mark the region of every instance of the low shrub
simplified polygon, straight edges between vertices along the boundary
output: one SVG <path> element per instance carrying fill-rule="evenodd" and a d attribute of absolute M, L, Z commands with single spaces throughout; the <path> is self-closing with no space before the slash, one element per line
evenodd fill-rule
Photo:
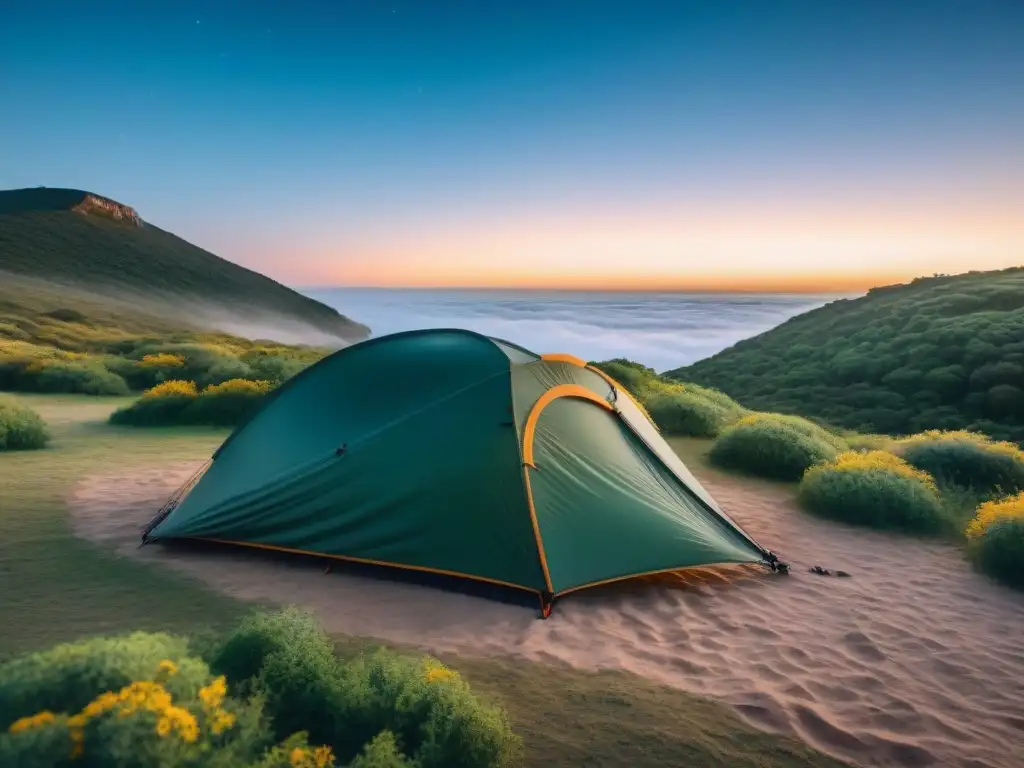
<path fill-rule="evenodd" d="M 171 380 L 149 389 L 137 400 L 131 404 L 115 411 L 110 417 L 110 422 L 114 424 L 137 426 L 168 426 L 181 425 L 189 423 L 186 417 L 190 407 L 198 397 L 196 385 L 189 381 Z"/>
<path fill-rule="evenodd" d="M 133 361 L 122 358 L 115 358 L 108 363 L 108 367 L 123 377 L 133 390 L 146 390 L 170 380 L 181 380 L 185 361 L 183 356 L 164 353 L 157 353 L 144 355 L 141 360 Z"/>
<path fill-rule="evenodd" d="M 881 451 L 845 452 L 829 462 L 816 465 L 806 472 L 799 487 L 798 500 L 804 508 L 819 516 L 852 524 L 881 529 L 892 529 L 926 533 L 934 533 L 945 529 L 949 524 L 933 478 L 929 474 L 915 468 L 894 454 Z"/>
<path fill-rule="evenodd" d="M 270 382 L 274 385 L 279 385 L 296 375 L 310 365 L 314 360 L 287 353 L 258 349 L 245 353 L 242 357 L 243 362 L 249 366 L 251 378 Z"/>
<path fill-rule="evenodd" d="M 69 644 L 0 664 L 0 765 L 99 765 L 121 768 L 141 766 L 240 768 L 325 768 L 343 764 L 353 768 L 501 768 L 519 756 L 519 745 L 502 711 L 479 702 L 458 675 L 435 661 L 380 653 L 345 662 L 335 657 L 330 640 L 307 615 L 289 612 L 251 617 L 209 652 L 213 671 L 203 659 L 189 655 L 187 641 L 169 635 L 141 633 Z"/>
<path fill-rule="evenodd" d="M 656 393 L 647 398 L 645 405 L 655 423 L 661 431 L 667 434 L 697 437 L 715 437 L 730 423 L 727 412 L 710 401 L 685 391 Z"/>
<path fill-rule="evenodd" d="M 738 423 L 772 422 L 784 425 L 788 428 L 813 439 L 827 443 L 838 451 L 847 451 L 849 446 L 845 438 L 803 417 L 786 414 L 774 413 L 753 413 L 741 418 Z"/>
<path fill-rule="evenodd" d="M 627 390 L 636 398 L 642 402 L 646 400 L 653 392 L 657 385 L 658 375 L 654 370 L 625 359 L 614 359 L 606 361 L 593 363 L 594 366 L 600 369 Z"/>
<path fill-rule="evenodd" d="M 896 452 L 913 465 L 930 473 L 941 483 L 967 489 L 990 496 L 1013 493 L 1024 489 L 1024 451 L 1012 443 L 995 441 L 985 435 L 966 431 L 930 431 L 899 440 L 895 447 Z"/>
<path fill-rule="evenodd" d="M 96 360 L 36 357 L 38 358 L 7 359 L 0 364 L 0 387 L 14 391 L 46 393 L 100 395 L 124 395 L 130 392 L 124 379 L 110 371 Z"/>
<path fill-rule="evenodd" d="M 221 384 L 209 386 L 200 393 L 193 381 L 170 380 L 148 390 L 135 402 L 114 412 L 110 418 L 111 423 L 136 426 L 179 426 L 184 425 L 235 426 L 247 418 L 260 407 L 265 397 L 272 390 L 268 381 L 230 380 Z"/>
<path fill-rule="evenodd" d="M 985 502 L 978 507 L 975 516 L 966 529 L 971 556 L 980 570 L 1011 586 L 1024 588 L 1024 491 L 1011 497 Z"/>
<path fill-rule="evenodd" d="M 191 423 L 219 426 L 234 426 L 245 420 L 260 407 L 265 397 L 272 390 L 268 381 L 253 381 L 242 379 L 234 379 L 218 384 L 208 386 L 190 405 L 185 414 L 185 419 Z"/>
<path fill-rule="evenodd" d="M 164 660 L 170 660 L 178 666 L 179 672 L 172 687 L 174 694 L 181 695 L 200 684 L 206 671 L 206 664 L 187 659 L 187 643 L 184 639 L 165 634 L 140 633 L 119 637 L 99 638 L 59 645 L 47 650 L 26 655 L 0 665 L 0 731 L 7 729 L 15 720 L 46 710 L 58 712 L 79 711 L 100 692 L 118 689 L 149 674 Z"/>
<path fill-rule="evenodd" d="M 255 691 L 263 698 L 277 737 L 302 725 L 313 740 L 330 745 L 342 760 L 354 759 L 365 744 L 384 732 L 393 733 L 403 751 L 420 768 L 471 768 L 509 765 L 518 754 L 520 745 L 509 726 L 505 712 L 478 701 L 460 676 L 432 659 L 415 659 L 381 651 L 343 663 L 334 656 L 330 640 L 308 615 L 292 610 L 276 615 L 257 615 L 243 622 L 211 656 L 211 668 L 227 677 L 232 691 Z"/>
<path fill-rule="evenodd" d="M 743 418 L 723 431 L 713 445 L 709 455 L 711 462 L 722 468 L 771 479 L 789 481 L 799 480 L 807 469 L 815 464 L 835 458 L 838 450 L 834 442 L 816 436 L 813 430 L 788 418 L 783 418 L 772 415 L 754 414 Z"/>
<path fill-rule="evenodd" d="M 49 432 L 43 419 L 33 410 L 15 401 L 6 399 L 0 399 L 0 451 L 29 450 L 44 448 L 49 439 Z"/>
<path fill-rule="evenodd" d="M 219 344 L 162 344 L 141 350 L 144 355 L 171 355 L 179 357 L 183 360 L 183 365 L 178 368 L 175 378 L 193 381 L 200 389 L 234 379 L 243 379 L 252 378 L 252 370 L 233 350 Z"/>

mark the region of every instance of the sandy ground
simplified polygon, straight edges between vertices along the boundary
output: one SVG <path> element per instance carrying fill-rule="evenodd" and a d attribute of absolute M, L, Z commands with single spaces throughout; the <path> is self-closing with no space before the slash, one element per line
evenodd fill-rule
<path fill-rule="evenodd" d="M 194 552 L 137 546 L 140 528 L 195 468 L 194 464 L 153 473 L 95 476 L 80 483 L 70 501 L 76 533 L 122 553 L 182 570 L 233 596 L 244 599 L 303 605 L 315 610 L 330 631 L 372 637 L 433 650 L 481 654 L 517 654 L 534 660 L 566 662 L 580 668 L 616 668 L 726 702 L 756 727 L 795 736 L 839 758 L 867 766 L 917 766 L 1019 768 L 1024 765 L 1024 598 L 973 573 L 955 547 L 857 530 L 812 519 L 796 510 L 783 490 L 764 485 L 707 480 L 708 489 L 749 533 L 795 565 L 790 577 L 730 570 L 689 572 L 685 578 L 611 585 L 563 598 L 548 621 L 537 620 L 537 610 L 428 587 L 345 573 L 324 574 L 322 563 L 238 549 Z M 827 578 L 805 572 L 811 563 L 851 572 L 851 578 Z"/>

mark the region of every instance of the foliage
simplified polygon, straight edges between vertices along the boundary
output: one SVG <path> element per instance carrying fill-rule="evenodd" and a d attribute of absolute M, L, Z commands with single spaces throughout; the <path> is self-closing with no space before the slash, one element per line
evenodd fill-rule
<path fill-rule="evenodd" d="M 28 450 L 44 448 L 50 437 L 48 430 L 44 421 L 35 411 L 15 401 L 6 399 L 0 399 L 0 451 Z"/>
<path fill-rule="evenodd" d="M 189 425 L 233 426 L 242 422 L 258 409 L 271 389 L 270 382 L 236 379 L 209 386 L 200 393 L 195 383 L 190 381 L 170 380 L 148 390 L 135 402 L 114 412 L 110 417 L 111 423 L 138 426 L 166 426 Z"/>
<path fill-rule="evenodd" d="M 895 451 L 913 465 L 928 472 L 942 483 L 970 490 L 991 496 L 1024 490 L 1024 452 L 1016 444 L 994 441 L 986 435 L 965 431 L 928 431 L 899 440 L 894 447 Z"/>
<path fill-rule="evenodd" d="M 0 389 L 25 392 L 98 395 L 125 395 L 129 391 L 124 379 L 108 370 L 98 361 L 86 359 L 57 356 L 15 356 L 7 354 L 0 356 Z"/>
<path fill-rule="evenodd" d="M 763 414 L 751 414 L 724 431 L 713 445 L 709 455 L 711 462 L 720 467 L 770 479 L 792 481 L 798 480 L 808 468 L 815 464 L 834 458 L 838 451 L 834 440 L 826 440 L 816 434 L 814 425 L 801 424 L 789 418 Z"/>
<path fill-rule="evenodd" d="M 882 529 L 892 529 L 935 534 L 948 526 L 947 519 L 933 478 L 893 454 L 881 451 L 843 453 L 830 462 L 819 464 L 809 469 L 800 483 L 798 499 L 807 510 L 820 516 L 853 524 Z"/>
<path fill-rule="evenodd" d="M 975 516 L 966 529 L 966 534 L 969 539 L 977 539 L 983 536 L 990 527 L 998 521 L 1024 519 L 1024 490 L 1014 496 L 988 501 L 982 504 L 977 508 Z"/>
<path fill-rule="evenodd" d="M 983 533 L 971 546 L 972 557 L 980 569 L 994 578 L 1011 586 L 1024 589 L 1024 517 L 1001 517 L 988 526 Z"/>
<path fill-rule="evenodd" d="M 183 639 L 164 634 L 138 633 L 110 638 L 95 638 L 74 643 L 65 644 L 17 658 L 0 666 L 0 732 L 16 720 L 43 710 L 58 711 L 76 711 L 84 707 L 97 693 L 120 688 L 146 676 L 164 660 L 174 661 L 179 671 L 170 687 L 175 695 L 183 695 L 201 681 L 206 669 L 205 664 L 187 657 L 187 644 Z"/>
<path fill-rule="evenodd" d="M 628 390 L 650 415 L 661 431 L 667 434 L 700 437 L 713 437 L 718 435 L 722 429 L 734 423 L 746 413 L 745 409 L 723 393 L 696 385 L 671 381 L 659 376 L 654 370 L 625 359 L 615 359 L 594 364 Z"/>
<path fill-rule="evenodd" d="M 668 376 L 718 388 L 754 408 L 806 414 L 852 430 L 905 434 L 931 429 L 970 430 L 1018 443 L 1024 442 L 1024 267 L 997 271 L 917 279 L 908 284 L 874 289 L 861 299 L 836 301 L 791 319 L 776 328 L 687 367 L 668 372 Z"/>
<path fill-rule="evenodd" d="M 211 656 L 211 668 L 227 677 L 232 691 L 258 691 L 264 699 L 278 738 L 302 726 L 314 741 L 329 744 L 341 760 L 353 760 L 364 745 L 385 730 L 394 734 L 405 753 L 421 768 L 501 766 L 510 764 L 519 752 L 519 742 L 512 732 L 504 712 L 479 702 L 458 674 L 432 660 L 413 659 L 381 651 L 343 663 L 334 656 L 331 641 L 309 616 L 293 610 L 277 615 L 255 615 L 246 621 Z"/>
<path fill-rule="evenodd" d="M 1 666 L 0 764 L 82 764 L 112 766 L 190 766 L 328 768 L 338 761 L 357 768 L 428 768 L 438 766 L 494 768 L 509 764 L 519 747 L 503 712 L 478 702 L 458 674 L 435 661 L 381 653 L 345 662 L 336 657 L 329 639 L 308 616 L 291 611 L 278 615 L 257 615 L 235 630 L 211 656 L 236 678 L 212 672 L 205 661 L 189 655 L 185 639 L 141 633 L 120 638 L 96 638 L 21 657 Z"/>
<path fill-rule="evenodd" d="M 716 437 L 729 422 L 726 412 L 705 399 L 684 391 L 682 392 L 662 392 L 654 394 L 647 399 L 645 407 L 661 431 L 667 434 L 700 437 Z"/>
<path fill-rule="evenodd" d="M 239 424 L 260 408 L 265 396 L 271 392 L 271 382 L 240 379 L 233 379 L 222 383 L 208 386 L 195 400 L 185 413 L 185 419 L 191 423 L 225 426 L 233 426 Z"/>

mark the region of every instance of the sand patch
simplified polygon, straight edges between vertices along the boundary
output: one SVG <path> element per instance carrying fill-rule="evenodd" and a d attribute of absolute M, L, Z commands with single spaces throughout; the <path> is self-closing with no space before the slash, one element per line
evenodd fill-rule
<path fill-rule="evenodd" d="M 566 662 L 579 668 L 617 668 L 731 704 L 746 720 L 763 729 L 795 736 L 823 751 L 866 766 L 938 766 L 954 768 L 1018 768 L 1024 764 L 1024 597 L 973 573 L 956 547 L 852 529 L 812 519 L 796 510 L 783 489 L 707 479 L 706 487 L 753 536 L 796 565 L 791 577 L 706 570 L 676 580 L 612 585 L 565 597 L 548 621 L 537 620 L 537 610 L 422 586 L 341 573 L 325 575 L 321 564 L 302 558 L 277 558 L 246 550 L 192 552 L 153 546 L 138 549 L 139 531 L 170 493 L 197 468 L 191 464 L 163 470 L 94 476 L 78 484 L 70 501 L 75 532 L 124 554 L 181 570 L 237 598 L 309 606 L 332 632 L 368 636 L 434 650 L 479 654 L 517 654 L 533 660 Z M 804 572 L 810 563 L 850 571 L 852 579 L 826 578 Z"/>

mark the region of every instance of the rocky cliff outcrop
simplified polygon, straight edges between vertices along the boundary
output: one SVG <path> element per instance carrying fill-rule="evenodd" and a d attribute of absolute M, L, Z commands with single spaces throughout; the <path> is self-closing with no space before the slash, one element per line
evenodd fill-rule
<path fill-rule="evenodd" d="M 133 208 L 104 197 L 89 193 L 86 193 L 83 199 L 72 207 L 73 211 L 86 215 L 98 215 L 131 224 L 141 228 L 145 223 Z"/>

